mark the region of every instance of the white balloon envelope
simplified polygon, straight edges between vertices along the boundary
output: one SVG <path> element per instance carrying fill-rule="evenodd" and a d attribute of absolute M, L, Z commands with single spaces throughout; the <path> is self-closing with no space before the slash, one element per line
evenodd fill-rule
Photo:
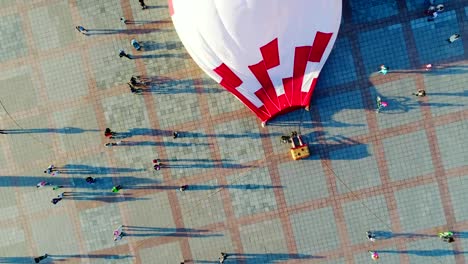
<path fill-rule="evenodd" d="M 175 28 L 186 49 L 198 65 L 212 78 L 223 86 L 249 108 L 265 123 L 275 116 L 302 107 L 308 107 L 319 74 L 332 49 L 340 26 L 342 5 L 341 0 L 169 0 L 169 7 Z"/>

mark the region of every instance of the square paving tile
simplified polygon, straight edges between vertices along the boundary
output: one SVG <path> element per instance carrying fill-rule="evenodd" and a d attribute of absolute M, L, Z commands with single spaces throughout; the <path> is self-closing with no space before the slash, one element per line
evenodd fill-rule
<path fill-rule="evenodd" d="M 8 71 L 4 71 L 0 73 L 0 89 L 2 92 L 2 100 L 3 106 L 7 109 L 9 113 L 14 113 L 18 111 L 32 110 L 36 106 L 40 105 L 40 100 L 36 89 L 39 87 L 37 80 L 33 76 L 32 70 L 28 67 L 22 67 L 18 68 L 14 68 Z"/>
<path fill-rule="evenodd" d="M 126 83 L 130 80 L 131 76 L 135 75 L 136 69 L 135 62 L 124 57 L 119 58 L 118 54 L 120 49 L 124 49 L 131 54 L 130 48 L 126 48 L 130 45 L 126 40 L 119 40 L 121 39 L 110 42 L 105 42 L 88 50 L 89 63 L 92 67 L 91 69 L 95 79 L 97 88 L 101 90 L 109 89 L 109 88 L 120 85 L 128 87 Z M 129 95 L 135 96 L 133 95 L 129 93 Z"/>
<path fill-rule="evenodd" d="M 465 166 L 467 165 L 468 157 L 468 143 L 466 133 L 468 130 L 468 121 L 464 120 L 459 122 L 449 124 L 437 127 L 436 128 L 436 133 L 443 164 L 446 169 L 448 169 Z"/>
<path fill-rule="evenodd" d="M 46 119 L 46 116 L 43 115 L 39 116 L 35 116 L 30 118 L 15 120 L 24 127 L 20 128 L 14 127 L 15 132 L 10 131 L 8 132 L 13 134 L 10 139 L 10 146 L 13 157 L 17 162 L 33 163 L 45 159 L 50 159 L 53 155 L 53 150 L 50 142 L 53 142 L 53 133 L 50 133 L 50 128 Z"/>
<path fill-rule="evenodd" d="M 448 114 L 466 109 L 468 104 L 468 91 L 466 84 L 468 81 L 468 75 L 459 73 L 466 72 L 466 68 L 468 67 L 468 63 L 460 63 L 460 64 L 432 71 L 425 75 L 424 76 L 424 81 L 426 89 L 428 102 L 424 104 L 430 106 L 432 115 L 435 116 L 439 116 Z M 453 77 L 457 74 L 457 78 Z"/>
<path fill-rule="evenodd" d="M 220 124 L 215 126 L 215 131 L 217 136 L 217 140 L 223 162 L 223 166 L 231 166 L 227 164 L 240 164 L 264 158 L 264 153 L 261 145 L 260 132 L 257 124 L 256 117 L 251 117 L 235 120 L 225 123 Z"/>
<path fill-rule="evenodd" d="M 157 260 L 158 263 L 171 264 L 176 263 L 180 263 L 183 259 L 181 251 L 179 242 L 173 242 L 171 243 L 163 244 L 155 247 L 147 248 L 140 250 L 140 256 L 142 263 L 153 263 Z"/>
<path fill-rule="evenodd" d="M 144 101 L 143 97 L 133 95 L 129 93 L 106 98 L 102 100 L 102 104 L 106 121 L 106 125 L 116 132 L 123 132 L 127 137 L 140 136 L 152 136 L 152 133 L 159 131 L 156 129 L 149 129 L 150 123 L 147 110 L 144 106 Z M 123 139 L 123 141 L 131 141 L 131 139 Z M 100 131 L 101 134 L 104 133 Z"/>
<path fill-rule="evenodd" d="M 189 238 L 189 243 L 192 254 L 194 260 L 201 263 L 216 263 L 219 256 L 220 252 L 234 252 L 234 248 L 229 232 L 223 232 L 218 234 L 218 236 L 213 236 L 208 239 L 205 237 L 193 237 Z M 227 260 L 226 263 L 230 263 Z"/>
<path fill-rule="evenodd" d="M 298 253 L 303 254 L 311 255 L 313 256 L 320 255 L 319 252 L 324 251 L 333 250 L 339 247 L 340 243 L 339 241 L 335 219 L 332 208 L 324 208 L 320 209 L 314 210 L 291 215 L 290 218 L 297 247 Z M 315 229 L 310 226 L 320 226 L 320 239 L 317 238 L 317 233 Z"/>
<path fill-rule="evenodd" d="M 174 220 L 172 215 L 171 206 L 166 193 L 162 192 L 140 197 L 144 199 L 132 202 L 127 205 L 128 218 L 126 224 L 125 232 L 137 239 L 146 239 L 150 237 L 163 236 L 172 236 L 176 233 Z"/>
<path fill-rule="evenodd" d="M 0 63 L 8 60 L 15 59 L 22 57 L 28 54 L 28 49 L 23 30 L 22 31 L 23 23 L 21 17 L 17 14 L 12 14 L 10 15 L 0 16 L 0 43 L 3 43 L 0 46 Z"/>
<path fill-rule="evenodd" d="M 318 157 L 314 157 L 311 159 L 303 160 L 299 165 L 297 161 L 293 161 L 282 163 L 278 166 L 282 187 L 285 197 L 288 206 L 296 205 L 317 199 L 324 198 L 329 195 L 327 187 L 326 177 L 323 170 L 321 163 Z"/>
<path fill-rule="evenodd" d="M 457 222 L 460 222 L 468 220 L 468 205 L 466 202 L 468 198 L 468 192 L 466 192 L 466 186 L 468 186 L 468 175 L 460 177 L 452 177 L 448 179 L 448 184 L 450 196 L 455 216 Z"/>
<path fill-rule="evenodd" d="M 60 140 L 62 149 L 68 152 L 81 151 L 87 148 L 91 145 L 96 145 L 94 146 L 102 145 L 101 138 L 102 132 L 95 128 L 98 127 L 96 118 L 96 114 L 92 105 L 87 104 L 83 104 L 74 108 L 68 108 L 62 111 L 55 112 L 53 116 L 55 123 L 56 128 L 57 126 L 56 135 Z M 86 145 L 82 144 L 87 141 Z"/>
<path fill-rule="evenodd" d="M 332 96 L 317 99 L 316 107 L 317 107 L 322 121 L 322 125 L 330 135 L 339 135 L 354 136 L 368 133 L 367 121 L 365 115 L 365 109 L 361 98 L 362 94 L 358 91 L 336 94 Z"/>
<path fill-rule="evenodd" d="M 263 212 L 268 212 L 276 210 L 277 208 L 274 191 L 275 188 L 284 188 L 281 186 L 273 186 L 270 177 L 268 168 L 258 168 L 260 169 L 251 170 L 246 173 L 237 174 L 227 177 L 229 193 L 230 193 L 232 203 L 236 217 L 251 215 Z"/>
<path fill-rule="evenodd" d="M 422 118 L 420 108 L 417 97 L 411 94 L 416 91 L 414 87 L 416 86 L 414 79 L 406 78 L 397 81 L 385 83 L 386 84 L 375 86 L 376 90 L 371 93 L 373 100 L 375 101 L 377 96 L 381 97 L 383 101 L 387 102 L 388 106 L 383 109 L 379 114 L 376 114 L 379 128 L 389 128 L 399 126 L 418 121 Z"/>
<path fill-rule="evenodd" d="M 417 232 L 417 230 L 421 230 L 443 225 L 445 224 L 445 217 L 440 197 L 438 186 L 435 184 L 424 185 L 396 191 L 395 194 L 401 225 L 404 232 Z"/>
<path fill-rule="evenodd" d="M 1 190 L 0 193 L 0 209 L 2 213 L 0 215 L 0 220 L 3 220 L 15 218 L 19 216 L 19 210 L 20 208 L 15 194 L 16 190 L 13 188 L 9 188 L 9 186 L 14 186 L 16 182 L 16 177 L 14 176 L 6 177 L 8 176 L 3 176 L 0 185 Z"/>
<path fill-rule="evenodd" d="M 26 235 L 21 224 L 17 223 L 19 224 L 6 226 L 0 228 L 0 235 L 4 238 L 0 243 L 0 252 L 2 252 L 2 249 L 9 247 L 10 245 L 21 244 L 25 243 L 26 241 Z"/>
<path fill-rule="evenodd" d="M 82 60 L 79 53 L 69 53 L 71 54 L 66 54 L 62 57 L 55 57 L 41 61 L 42 74 L 43 74 L 49 99 L 57 101 L 72 97 L 77 98 L 88 94 L 88 84 L 83 69 Z M 63 76 L 70 76 L 70 78 L 63 78 Z"/>
<path fill-rule="evenodd" d="M 207 96 L 210 113 L 215 116 L 224 113 L 231 112 L 242 109 L 245 109 L 245 106 L 235 97 L 221 86 L 213 81 L 206 78 L 202 79 L 204 87 L 203 88 L 208 92 Z"/>
<path fill-rule="evenodd" d="M 423 65 L 429 63 L 436 63 L 439 61 L 464 54 L 463 43 L 463 38 L 451 44 L 447 42 L 448 37 L 459 31 L 456 14 L 454 10 L 450 11 L 446 11 L 442 13 L 432 22 L 428 22 L 426 17 L 425 17 L 411 21 L 411 25 L 420 61 Z"/>
<path fill-rule="evenodd" d="M 342 37 L 344 38 L 338 38 L 334 45 L 333 49 L 324 67 L 321 72 L 320 77 L 318 81 L 316 89 L 320 89 L 322 87 L 327 87 L 334 86 L 357 80 L 356 70 L 354 65 L 354 61 L 351 44 L 348 38 Z"/>
<path fill-rule="evenodd" d="M 288 260 L 289 258 L 288 250 L 282 228 L 281 222 L 277 219 L 273 219 L 267 221 L 244 226 L 240 228 L 240 234 L 245 256 L 245 263 L 249 264 L 252 263 L 276 263 L 282 261 Z M 275 233 L 270 231 L 275 230 Z"/>
<path fill-rule="evenodd" d="M 350 0 L 349 2 L 351 6 L 352 12 L 352 21 L 356 23 L 370 22 L 373 21 L 388 17 L 393 16 L 398 14 L 398 10 L 396 0 L 381 1 L 377 0 Z"/>
<path fill-rule="evenodd" d="M 416 132 L 384 139 L 383 142 L 388 169 L 391 180 L 400 180 L 407 179 L 431 173 L 434 171 L 428 140 L 424 129 Z"/>
<path fill-rule="evenodd" d="M 87 209 L 79 212 L 79 216 L 82 234 L 84 241 L 82 241 L 88 251 L 98 250 L 113 247 L 116 245 L 122 245 L 127 243 L 126 239 L 115 242 L 112 237 L 113 231 L 119 226 L 125 224 L 119 211 L 118 204 L 114 203 L 112 204 L 107 204 L 104 206 Z"/>
<path fill-rule="evenodd" d="M 30 243 L 32 242 L 28 241 L 30 242 L 24 242 L 13 244 L 8 244 L 10 245 L 4 247 L 0 247 L 0 256 L 1 254 L 0 260 L 4 261 L 4 263 L 32 263 L 33 259 L 33 257 L 27 257 L 31 254 L 29 253 L 30 247 Z"/>
<path fill-rule="evenodd" d="M 409 62 L 405 39 L 403 33 L 403 29 L 401 24 L 397 24 L 366 32 L 359 33 L 359 40 L 360 48 L 366 72 L 369 75 L 378 71 L 380 65 L 384 64 L 389 67 L 390 70 L 405 69 L 409 68 Z"/>
<path fill-rule="evenodd" d="M 211 153 L 210 144 L 208 140 L 211 135 L 207 135 L 204 130 L 186 131 L 180 132 L 180 136 L 176 139 L 174 139 L 170 136 L 164 138 L 164 144 L 166 148 L 168 160 L 167 162 L 169 167 L 170 167 L 172 178 L 175 179 L 187 178 L 199 174 L 208 173 L 214 169 L 215 163 L 212 158 Z"/>
<path fill-rule="evenodd" d="M 70 29 L 74 28 L 74 27 L 68 1 L 62 0 L 54 4 L 51 4 L 33 9 L 29 13 L 29 18 L 31 22 L 32 33 L 34 40 L 35 47 L 36 47 L 44 51 L 47 51 L 52 49 L 66 46 L 74 41 L 76 37 L 76 31 Z"/>
<path fill-rule="evenodd" d="M 193 96 L 187 96 L 186 92 L 177 93 L 175 92 L 162 93 L 155 96 L 155 108 L 157 113 L 160 118 L 160 124 L 161 128 L 168 128 L 188 122 L 193 121 L 201 120 L 200 104 L 194 90 L 192 81 L 180 81 L 174 80 L 166 83 L 171 90 L 177 91 L 177 89 L 188 89 L 192 88 L 191 92 Z M 172 102 L 169 104 L 166 102 Z"/>
<path fill-rule="evenodd" d="M 353 244 L 358 244 L 366 242 L 366 231 L 388 231 L 389 227 L 391 227 L 391 222 L 389 213 L 387 209 L 387 205 L 384 196 L 378 195 L 380 196 L 369 197 L 369 198 L 351 202 L 348 202 L 343 205 L 344 216 L 350 241 Z M 372 210 L 377 208 L 379 210 Z"/>
<path fill-rule="evenodd" d="M 184 192 L 177 192 L 177 196 L 180 204 L 185 226 L 189 228 L 194 228 L 220 222 L 224 222 L 226 218 L 222 202 L 221 194 L 219 191 L 219 185 L 216 180 L 213 180 L 208 182 L 200 183 L 195 186 L 191 186 Z"/>
<path fill-rule="evenodd" d="M 123 29 L 127 26 L 120 22 L 119 18 L 123 16 L 123 13 L 120 1 L 118 0 L 107 0 L 105 1 L 78 1 L 76 2 L 81 20 L 82 25 L 86 28 L 93 29 Z"/>
<path fill-rule="evenodd" d="M 54 214 L 42 219 L 35 219 L 35 221 L 31 223 L 31 227 L 33 239 L 37 246 L 37 252 L 53 252 L 58 255 L 73 255 L 79 252 L 79 242 L 75 237 L 75 233 L 76 231 L 70 215 L 61 213 L 63 214 Z M 59 228 L 48 228 L 50 227 L 61 227 Z"/>
<path fill-rule="evenodd" d="M 338 193 L 345 193 L 371 187 L 378 186 L 381 184 L 380 175 L 375 157 L 372 154 L 373 152 L 371 144 L 367 145 L 359 144 L 357 145 L 343 148 L 330 153 L 330 158 L 332 162 L 333 169 L 336 174 L 346 185 L 337 182 Z M 354 157 L 360 157 L 362 158 L 357 158 L 352 162 L 348 161 Z"/>

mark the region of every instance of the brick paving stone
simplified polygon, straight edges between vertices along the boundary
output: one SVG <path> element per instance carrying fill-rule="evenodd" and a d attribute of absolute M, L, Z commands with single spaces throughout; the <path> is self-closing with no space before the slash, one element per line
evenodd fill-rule
<path fill-rule="evenodd" d="M 445 224 L 444 215 L 439 192 L 435 184 L 429 184 L 405 189 L 395 192 L 395 197 L 402 227 L 405 232 L 415 232 L 418 230 L 439 226 Z"/>
<path fill-rule="evenodd" d="M 421 130 L 413 133 L 384 139 L 383 143 L 386 155 L 386 158 L 389 162 L 388 169 L 390 178 L 393 180 L 398 180 L 407 179 L 434 172 L 434 167 L 430 156 L 424 155 L 419 155 L 422 153 L 429 153 L 429 144 L 425 132 Z"/>

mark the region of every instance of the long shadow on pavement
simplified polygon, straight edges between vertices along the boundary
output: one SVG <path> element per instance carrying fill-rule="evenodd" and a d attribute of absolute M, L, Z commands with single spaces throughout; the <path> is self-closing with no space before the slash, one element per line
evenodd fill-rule
<path fill-rule="evenodd" d="M 445 256 L 455 255 L 464 254 L 468 253 L 467 251 L 448 250 L 444 249 L 434 249 L 430 250 L 380 250 L 377 252 L 382 253 L 405 254 L 409 254 L 413 255 L 422 256 L 432 257 Z"/>
<path fill-rule="evenodd" d="M 149 236 L 158 237 L 156 236 L 179 237 L 209 237 L 224 236 L 221 234 L 215 234 L 211 233 L 207 230 L 196 229 L 186 228 L 168 228 L 156 227 L 134 226 L 130 226 L 124 225 L 122 229 L 126 237 L 127 236 L 144 237 Z"/>
<path fill-rule="evenodd" d="M 50 133 L 71 134 L 75 134 L 89 132 L 98 132 L 101 130 L 93 129 L 83 129 L 75 127 L 66 127 L 62 128 L 41 128 L 19 129 L 4 129 L 0 130 L 8 134 L 21 134 L 40 133 Z"/>
<path fill-rule="evenodd" d="M 232 261 L 234 263 L 240 262 L 241 263 L 257 263 L 268 264 L 277 263 L 281 261 L 303 260 L 308 259 L 318 259 L 325 258 L 322 256 L 316 256 L 301 254 L 276 253 L 263 253 L 253 254 L 255 253 L 249 254 L 250 253 L 242 254 L 231 253 L 227 252 L 228 256 L 225 263 L 231 263 L 228 261 Z M 193 260 L 193 263 L 219 263 L 219 261 L 213 260 L 214 261 L 206 260 Z"/>
<path fill-rule="evenodd" d="M 113 260 L 129 258 L 133 258 L 135 256 L 129 255 L 120 255 L 98 254 L 89 254 L 85 255 L 85 254 L 64 255 L 52 254 L 48 254 L 48 258 L 46 259 L 51 260 L 64 261 L 64 259 L 69 259 L 73 258 L 86 259 L 86 258 L 93 259 L 106 259 Z M 36 257 L 0 257 L 0 263 L 34 263 L 34 258 Z M 50 261 L 48 262 L 44 262 L 47 263 L 51 263 Z"/>

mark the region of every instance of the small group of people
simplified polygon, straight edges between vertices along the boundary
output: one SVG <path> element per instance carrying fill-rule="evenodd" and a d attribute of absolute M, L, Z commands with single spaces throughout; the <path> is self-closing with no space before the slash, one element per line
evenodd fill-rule
<path fill-rule="evenodd" d="M 114 241 L 118 241 L 121 240 L 124 235 L 123 231 L 122 228 L 123 230 L 123 225 L 120 225 L 118 228 L 113 231 Z"/>
<path fill-rule="evenodd" d="M 443 241 L 449 243 L 451 243 L 455 241 L 454 238 L 454 233 L 450 231 L 444 231 L 446 232 L 442 232 L 438 233 L 438 237 Z M 367 231 L 366 234 L 368 240 L 374 243 L 377 237 L 375 233 L 371 231 Z M 369 250 L 370 255 L 373 260 L 377 260 L 379 259 L 379 255 L 378 252 Z"/>
<path fill-rule="evenodd" d="M 439 13 L 444 11 L 445 9 L 444 5 L 442 4 L 435 5 L 434 0 L 430 0 L 429 3 L 430 4 L 428 8 L 425 11 L 425 15 L 429 16 L 428 21 L 434 21 L 434 20 L 438 15 Z"/>
<path fill-rule="evenodd" d="M 131 93 L 137 94 L 141 94 L 143 92 L 143 88 L 146 88 L 148 85 L 149 81 L 148 79 L 141 76 L 133 76 L 130 78 L 130 82 L 127 83 L 130 89 Z"/>

